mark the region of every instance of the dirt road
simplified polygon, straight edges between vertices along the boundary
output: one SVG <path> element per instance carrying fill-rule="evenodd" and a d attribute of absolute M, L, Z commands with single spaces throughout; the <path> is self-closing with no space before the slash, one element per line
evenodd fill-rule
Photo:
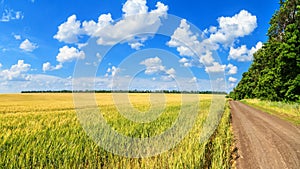
<path fill-rule="evenodd" d="M 237 169 L 257 168 L 270 169 L 272 168 L 277 169 L 293 168 L 298 169 L 300 168 L 300 128 L 295 126 L 276 117 L 268 114 L 236 101 L 231 101 L 230 103 L 232 115 L 233 129 L 236 140 L 236 145 L 238 149 L 238 153 L 239 157 L 236 164 Z"/>

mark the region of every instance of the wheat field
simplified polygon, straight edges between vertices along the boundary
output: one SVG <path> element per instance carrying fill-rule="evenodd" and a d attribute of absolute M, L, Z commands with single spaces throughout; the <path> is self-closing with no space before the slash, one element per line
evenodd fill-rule
<path fill-rule="evenodd" d="M 230 147 L 232 140 L 232 132 L 230 126 L 230 113 L 228 107 L 226 106 L 218 128 L 212 136 L 204 142 L 200 142 L 200 136 L 202 132 L 202 127 L 210 109 L 212 95 L 198 95 L 199 99 L 198 103 L 199 107 L 194 125 L 181 142 L 171 149 L 158 155 L 142 158 L 132 158 L 120 156 L 107 151 L 97 144 L 85 131 L 79 121 L 74 107 L 73 94 L 62 94 L 44 93 L 42 94 L 0 94 L 0 168 L 226 168 L 230 167 Z M 102 94 L 95 94 L 96 101 L 104 117 L 114 130 L 125 135 L 138 138 L 151 137 L 159 134 L 171 126 L 176 119 L 181 107 L 182 98 L 181 94 L 165 94 L 165 108 L 163 113 L 154 121 L 147 123 L 137 124 L 128 120 L 118 113 L 112 94 L 100 93 Z M 151 109 L 151 104 L 149 100 L 150 94 L 128 94 L 132 107 L 142 112 Z"/>

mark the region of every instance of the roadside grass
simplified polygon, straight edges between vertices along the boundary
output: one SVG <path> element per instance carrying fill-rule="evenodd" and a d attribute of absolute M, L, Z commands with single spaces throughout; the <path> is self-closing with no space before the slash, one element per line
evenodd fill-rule
<path fill-rule="evenodd" d="M 282 119 L 290 122 L 298 126 L 300 126 L 300 104 L 298 103 L 291 103 L 277 102 L 267 101 L 256 99 L 244 99 L 240 101 L 242 102 L 255 107 L 268 113 L 276 116 Z"/>
<path fill-rule="evenodd" d="M 212 145 L 207 146 L 208 148 L 212 148 L 212 153 L 208 154 L 212 156 L 211 159 L 211 164 L 209 168 L 223 169 L 234 168 L 233 166 L 234 160 L 232 154 L 233 152 L 232 147 L 234 143 L 234 139 L 233 134 L 231 122 L 231 115 L 230 111 L 229 104 L 230 103 L 226 102 L 225 108 L 223 116 L 220 121 L 218 128 L 210 140 Z"/>
<path fill-rule="evenodd" d="M 211 138 L 200 144 L 200 137 L 203 124 L 208 114 L 211 103 L 211 95 L 199 95 L 200 99 L 200 107 L 194 127 L 180 143 L 170 150 L 159 155 L 146 158 L 129 158 L 116 155 L 106 151 L 97 145 L 84 131 L 77 118 L 74 108 L 72 94 L 14 94 L 10 95 L 0 95 L 0 168 L 134 168 L 230 168 L 230 148 L 232 141 L 232 132 L 230 122 L 230 112 L 227 104 L 225 110 L 220 122 L 218 128 Z M 171 125 L 178 115 L 181 105 L 180 94 L 166 94 L 167 103 L 165 112 L 158 119 L 153 122 L 141 125 L 126 123 L 123 117 L 118 114 L 111 94 L 96 94 L 96 99 L 98 104 L 107 120 L 115 130 L 123 134 L 134 137 L 143 137 L 147 134 L 156 135 L 162 132 Z M 150 107 L 148 94 L 131 94 L 130 98 L 134 107 L 142 111 L 147 111 Z"/>

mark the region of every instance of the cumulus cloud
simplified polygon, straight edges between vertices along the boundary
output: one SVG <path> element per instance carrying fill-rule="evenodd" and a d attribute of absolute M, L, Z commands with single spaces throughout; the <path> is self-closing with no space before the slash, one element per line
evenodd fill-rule
<path fill-rule="evenodd" d="M 103 14 L 98 17 L 98 22 L 92 21 L 94 20 L 88 21 L 83 21 L 82 26 L 85 34 L 89 35 L 90 36 L 96 36 L 97 33 L 101 31 L 101 29 L 102 29 L 106 26 L 112 23 L 113 21 L 113 20 L 110 13 L 106 14 Z"/>
<path fill-rule="evenodd" d="M 213 53 L 221 49 L 221 47 L 227 50 L 229 46 L 231 53 L 227 59 L 235 59 L 240 61 L 252 59 L 253 53 L 258 50 L 261 46 L 261 42 L 258 43 L 255 48 L 251 48 L 250 50 L 246 50 L 238 48 L 237 49 L 233 48 L 238 39 L 247 35 L 251 34 L 257 26 L 257 17 L 245 10 L 241 10 L 239 13 L 231 17 L 225 17 L 223 16 L 218 18 L 219 26 L 210 26 L 209 29 L 204 30 L 201 35 L 196 34 L 191 31 L 191 27 L 184 18 L 182 19 L 179 26 L 174 32 L 170 40 L 166 43 L 169 47 L 173 47 L 177 50 L 180 56 L 186 56 L 178 61 L 184 66 L 188 67 L 205 65 L 205 72 L 221 72 L 225 70 L 225 69 L 229 69 L 228 74 L 236 74 L 237 70 L 237 67 L 232 65 L 228 65 L 229 67 L 220 64 L 216 62 Z M 239 53 L 246 53 L 248 57 L 241 58 Z"/>
<path fill-rule="evenodd" d="M 83 59 L 85 58 L 85 54 L 84 52 L 79 50 L 74 47 L 71 47 L 65 46 L 61 48 L 60 47 L 58 55 L 56 56 L 56 60 L 61 63 L 67 62 L 77 59 Z"/>
<path fill-rule="evenodd" d="M 31 52 L 37 48 L 38 48 L 37 44 L 31 42 L 27 39 L 26 39 L 20 44 L 19 48 L 27 52 Z"/>
<path fill-rule="evenodd" d="M 127 43 L 130 45 L 132 49 L 134 49 L 138 50 L 145 45 L 141 44 L 143 43 L 138 42 L 130 43 L 131 42 Z"/>
<path fill-rule="evenodd" d="M 62 63 L 57 64 L 59 65 L 53 66 L 49 63 L 51 62 L 45 62 L 47 63 L 43 63 L 42 68 L 43 72 L 55 70 L 61 69 L 63 67 Z"/>
<path fill-rule="evenodd" d="M 176 70 L 173 68 L 167 69 L 164 65 L 163 67 L 162 60 L 158 57 L 153 57 L 155 58 L 150 58 L 143 60 L 145 61 L 140 62 L 141 65 L 145 65 L 146 67 L 145 74 L 150 75 L 154 74 L 158 74 L 161 75 L 161 79 L 166 80 L 164 81 L 171 80 L 176 77 Z"/>
<path fill-rule="evenodd" d="M 23 13 L 20 11 L 15 11 L 12 9 L 5 9 L 3 13 L 2 12 L 2 17 L 0 18 L 0 22 L 8 22 L 12 20 L 16 20 L 23 19 L 24 17 Z"/>
<path fill-rule="evenodd" d="M 250 48 L 252 49 L 247 49 L 246 45 L 243 45 L 237 48 L 231 47 L 229 53 L 228 60 L 236 60 L 240 62 L 251 61 L 253 58 L 253 54 L 261 48 L 262 48 L 263 45 L 262 42 L 258 42 L 255 47 Z"/>
<path fill-rule="evenodd" d="M 134 49 L 139 49 L 143 46 L 143 42 L 150 37 L 149 33 L 155 33 L 159 27 L 161 23 L 161 19 L 167 15 L 168 8 L 169 7 L 160 2 L 157 2 L 156 9 L 149 11 L 146 5 L 146 0 L 127 0 L 122 9 L 123 13 L 123 18 L 120 20 L 114 23 L 110 13 L 100 15 L 97 22 L 93 21 L 94 20 L 81 22 L 76 20 L 76 15 L 70 16 L 65 23 L 61 24 L 58 28 L 58 33 L 53 37 L 61 41 L 67 43 L 77 43 L 82 35 L 87 35 L 98 39 L 98 44 L 105 45 L 112 45 L 121 42 L 126 42 Z"/>
<path fill-rule="evenodd" d="M 236 83 L 237 82 L 237 78 L 231 77 L 230 78 L 229 76 L 228 81 L 232 83 Z"/>
<path fill-rule="evenodd" d="M 44 62 L 42 68 L 44 72 L 50 70 L 51 69 L 51 65 L 50 62 L 46 62 L 45 64 Z"/>
<path fill-rule="evenodd" d="M 142 45 L 144 41 L 148 39 L 152 35 L 142 34 L 140 33 L 155 33 L 158 29 L 161 24 L 161 20 L 167 13 L 168 7 L 158 2 L 156 5 L 157 9 L 152 10 L 149 12 L 145 10 L 141 2 L 143 2 L 146 0 L 138 1 L 132 0 L 134 1 L 127 1 L 124 5 L 128 3 L 131 4 L 139 4 L 137 5 L 132 5 L 129 7 L 123 8 L 124 13 L 123 19 L 119 21 L 114 24 L 108 24 L 104 27 L 97 30 L 100 30 L 96 32 L 92 35 L 98 38 L 98 44 L 105 45 L 112 45 L 121 41 L 128 42 L 131 47 L 135 49 L 139 49 Z M 142 15 L 133 15 L 135 14 L 144 14 Z"/>
<path fill-rule="evenodd" d="M 190 59 L 186 58 L 180 60 L 179 62 L 183 64 L 183 66 L 187 67 L 203 65 L 207 66 L 211 66 L 215 61 L 214 57 L 213 59 L 213 54 L 207 46 L 208 46 L 206 41 L 201 41 L 200 36 L 195 34 L 190 30 L 190 26 L 185 19 L 182 19 L 180 24 L 178 28 L 176 29 L 171 37 L 170 41 L 166 42 L 169 47 L 175 47 L 181 56 L 188 56 L 189 58 Z"/>
<path fill-rule="evenodd" d="M 146 14 L 148 11 L 148 7 L 146 5 L 146 0 L 127 0 L 125 4 L 123 5 L 122 10 L 124 14 L 123 14 L 126 18 L 126 16 L 142 14 Z"/>
<path fill-rule="evenodd" d="M 215 29 L 215 33 L 211 34 L 209 38 L 209 41 L 213 43 L 219 43 L 225 46 L 231 46 L 235 42 L 237 38 L 242 37 L 251 33 L 252 33 L 257 26 L 257 20 L 256 16 L 252 15 L 252 14 L 245 10 L 241 10 L 240 12 L 232 17 L 225 17 L 223 16 L 218 18 L 219 27 L 216 31 Z"/>
<path fill-rule="evenodd" d="M 173 68 L 169 68 L 171 69 L 166 70 L 166 75 L 167 73 L 168 77 L 173 78 L 175 78 L 176 70 Z"/>
<path fill-rule="evenodd" d="M 29 80 L 30 78 L 31 77 L 27 74 L 26 74 L 30 69 L 31 65 L 29 64 L 24 63 L 24 60 L 18 60 L 18 63 L 14 65 L 12 65 L 10 69 L 7 69 L 0 71 L 0 77 L 1 77 L 5 80 L 14 81 L 18 81 Z"/>
<path fill-rule="evenodd" d="M 2 64 L 0 62 L 0 68 L 2 68 Z"/>
<path fill-rule="evenodd" d="M 56 35 L 53 37 L 61 42 L 70 43 L 74 43 L 78 42 L 78 35 L 80 35 L 82 31 L 80 27 L 81 25 L 80 21 L 77 21 L 76 19 L 76 15 L 73 15 L 69 17 L 66 22 L 61 24 L 58 28 L 58 31 Z"/>
<path fill-rule="evenodd" d="M 193 56 L 195 55 L 193 50 L 195 50 L 195 48 L 192 48 L 200 44 L 196 35 L 194 35 L 190 29 L 190 26 L 185 19 L 182 19 L 178 28 L 176 29 L 171 37 L 170 41 L 166 42 L 169 47 L 176 47 L 177 50 L 181 56 Z"/>
<path fill-rule="evenodd" d="M 78 59 L 85 59 L 85 57 L 86 57 L 84 52 L 74 47 L 73 47 L 64 46 L 59 49 L 59 52 L 56 57 L 56 61 L 59 62 L 56 66 L 51 65 L 51 64 L 52 63 L 48 62 L 43 63 L 42 68 L 44 72 L 49 71 L 57 70 L 62 68 L 63 67 L 63 63 L 72 61 Z M 98 55 L 97 56 L 98 58 Z"/>
<path fill-rule="evenodd" d="M 194 51 L 203 51 L 205 49 L 210 50 L 214 49 L 215 50 L 219 48 L 220 43 L 223 47 L 232 46 L 236 40 L 240 37 L 244 37 L 246 35 L 250 35 L 257 26 L 257 21 L 256 16 L 252 15 L 252 14 L 245 10 L 241 10 L 240 12 L 232 17 L 223 17 L 218 18 L 218 23 L 219 23 L 218 27 L 210 26 L 209 30 L 205 30 L 204 33 L 208 34 L 210 33 L 209 37 L 199 41 L 199 37 L 198 37 L 190 31 L 190 26 L 185 19 L 182 20 L 178 28 L 176 29 L 171 37 L 171 40 L 166 44 L 171 47 L 176 47 L 178 52 L 183 56 L 192 56 L 194 55 L 192 51 L 187 49 L 190 48 Z M 196 53 L 199 54 L 200 52 Z"/>
<path fill-rule="evenodd" d="M 181 63 L 185 63 L 189 61 L 187 58 L 182 58 L 178 61 Z"/>
<path fill-rule="evenodd" d="M 221 73 L 227 71 L 227 73 L 225 74 L 230 75 L 236 74 L 238 70 L 237 66 L 231 65 L 233 64 L 223 65 L 217 62 L 213 62 L 213 64 L 209 66 L 207 66 L 205 67 L 205 71 L 208 73 Z"/>
<path fill-rule="evenodd" d="M 58 26 L 58 32 L 54 36 L 58 41 L 77 45 L 79 49 L 80 49 L 87 44 L 80 42 L 81 38 L 88 36 L 98 38 L 97 43 L 103 45 L 112 45 L 120 42 L 123 43 L 127 43 L 133 49 L 138 50 L 144 46 L 144 42 L 149 38 L 151 33 L 155 33 L 161 24 L 161 19 L 167 15 L 168 8 L 169 7 L 158 1 L 155 9 L 149 11 L 145 0 L 127 0 L 123 7 L 122 6 L 123 15 L 122 19 L 114 23 L 114 22 L 110 13 L 102 14 L 98 17 L 98 21 L 91 20 L 82 22 L 77 19 L 76 15 L 72 15 L 68 17 L 67 21 Z M 50 62 L 43 63 L 43 71 L 56 70 L 62 68 L 63 63 L 77 59 L 85 59 L 85 54 L 84 52 L 73 47 L 65 46 L 59 49 L 59 53 L 56 57 L 56 60 L 60 63 L 53 67 Z M 93 64 L 88 62 L 87 62 L 87 64 Z"/>
<path fill-rule="evenodd" d="M 205 65 L 211 65 L 214 61 L 214 59 L 211 51 L 207 51 L 201 55 L 200 59 L 200 63 L 203 63 Z"/>
<path fill-rule="evenodd" d="M 160 58 L 159 57 L 155 57 L 153 58 L 149 58 L 139 63 L 146 66 L 145 74 L 152 75 L 150 74 L 158 73 L 164 71 L 165 71 L 165 67 L 163 65 L 162 67 L 162 62 Z"/>
<path fill-rule="evenodd" d="M 110 67 L 109 67 L 106 72 L 105 77 L 106 77 L 110 76 L 115 77 L 115 76 L 119 71 L 120 73 L 120 68 L 118 68 L 114 66 Z"/>
<path fill-rule="evenodd" d="M 186 58 L 181 58 L 179 61 L 180 64 L 181 62 L 182 66 L 187 67 L 192 67 L 192 63 L 190 63 L 190 60 Z"/>
<path fill-rule="evenodd" d="M 21 40 L 21 36 L 19 35 L 14 35 L 14 38 L 17 40 Z"/>
<path fill-rule="evenodd" d="M 228 73 L 226 74 L 231 75 L 236 74 L 238 70 L 237 66 L 231 65 L 233 64 L 229 64 L 225 67 L 228 69 Z"/>
<path fill-rule="evenodd" d="M 214 63 L 210 66 L 206 66 L 205 69 L 205 71 L 208 73 L 217 73 L 224 72 L 226 67 L 226 65 L 221 65 L 221 64 L 217 62 L 212 62 Z"/>

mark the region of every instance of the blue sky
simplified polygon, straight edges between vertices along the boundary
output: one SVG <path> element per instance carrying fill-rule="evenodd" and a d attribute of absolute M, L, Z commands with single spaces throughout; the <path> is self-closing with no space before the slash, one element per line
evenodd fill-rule
<path fill-rule="evenodd" d="M 253 53 L 259 49 L 267 39 L 266 35 L 270 18 L 279 6 L 277 1 L 265 0 L 238 1 L 228 0 L 197 1 L 193 0 L 102 0 L 63 0 L 44 1 L 40 0 L 0 0 L 0 93 L 19 92 L 23 90 L 47 90 L 78 89 L 125 89 L 171 89 L 204 90 L 218 89 L 230 91 L 238 82 L 251 63 Z M 78 84 L 72 84 L 72 80 Z"/>

